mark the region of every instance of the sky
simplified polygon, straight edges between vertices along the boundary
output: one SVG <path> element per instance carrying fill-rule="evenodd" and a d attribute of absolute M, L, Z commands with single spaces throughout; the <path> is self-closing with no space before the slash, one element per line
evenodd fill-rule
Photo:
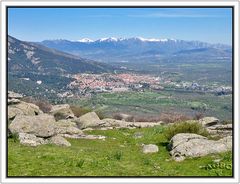
<path fill-rule="evenodd" d="M 127 38 L 132 37 L 157 38 L 168 38 L 186 40 L 196 40 L 211 43 L 219 43 L 231 45 L 232 39 L 232 8 L 8 8 L 8 34 L 24 41 L 40 41 L 48 39 L 56 39 L 79 40 L 83 38 L 89 38 L 94 40 L 107 37 Z"/>

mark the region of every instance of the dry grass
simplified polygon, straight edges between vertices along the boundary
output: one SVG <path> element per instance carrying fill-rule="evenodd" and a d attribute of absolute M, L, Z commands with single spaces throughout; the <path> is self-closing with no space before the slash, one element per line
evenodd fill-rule
<path fill-rule="evenodd" d="M 190 120 L 193 118 L 188 116 L 187 115 L 178 113 L 161 113 L 160 117 L 159 119 L 164 122 L 167 123 L 172 123 L 182 121 Z"/>

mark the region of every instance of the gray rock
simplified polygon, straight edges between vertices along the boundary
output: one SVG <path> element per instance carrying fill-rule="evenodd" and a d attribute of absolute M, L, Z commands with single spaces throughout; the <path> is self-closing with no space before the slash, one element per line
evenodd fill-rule
<path fill-rule="evenodd" d="M 70 105 L 66 104 L 62 104 L 60 105 L 56 105 L 52 106 L 52 108 L 50 112 L 56 119 L 56 120 L 65 119 L 74 118 L 74 115 L 70 107 Z"/>
<path fill-rule="evenodd" d="M 215 125 L 219 123 L 219 119 L 218 119 L 214 117 L 205 117 L 201 119 L 200 118 L 199 123 L 204 127 L 209 127 Z"/>
<path fill-rule="evenodd" d="M 12 105 L 10 105 L 8 109 L 9 109 L 9 112 L 7 113 L 16 114 L 16 115 L 21 114 L 31 116 L 33 116 L 38 115 L 43 113 L 39 108 L 39 107 L 34 104 L 30 103 L 28 103 L 21 101 L 22 102 Z M 12 116 L 11 114 L 10 116 Z M 16 110 L 17 109 L 19 110 Z M 13 112 L 14 111 L 16 112 Z"/>
<path fill-rule="evenodd" d="M 135 120 L 134 119 L 134 117 L 133 116 L 128 114 L 120 113 L 121 114 L 117 114 L 118 118 L 118 120 L 131 121 Z"/>
<path fill-rule="evenodd" d="M 23 98 L 23 95 L 16 93 L 12 91 L 8 91 L 8 99 L 19 99 Z"/>
<path fill-rule="evenodd" d="M 73 134 L 74 135 L 66 134 L 61 134 L 59 135 L 67 138 L 78 139 L 85 139 L 94 140 L 98 139 L 100 140 L 104 140 L 107 138 L 105 136 L 99 135 L 89 135 L 81 134 L 83 135 Z"/>
<path fill-rule="evenodd" d="M 103 127 L 98 130 L 111 130 L 115 128 L 113 127 Z M 84 130 L 86 130 L 85 128 Z"/>
<path fill-rule="evenodd" d="M 19 99 L 8 99 L 8 105 L 12 105 L 17 104 L 21 102 Z"/>
<path fill-rule="evenodd" d="M 50 137 L 56 134 L 56 130 L 55 132 L 56 127 L 54 123 L 55 123 L 55 120 L 53 116 L 45 114 L 43 114 L 36 116 L 32 116 L 18 115 L 12 122 L 9 127 L 11 133 L 27 133 L 32 134 L 38 137 Z"/>
<path fill-rule="evenodd" d="M 8 106 L 8 122 L 9 122 L 14 119 L 17 115 L 24 115 L 23 111 L 22 111 L 19 109 L 14 107 Z"/>
<path fill-rule="evenodd" d="M 147 144 L 149 145 L 143 145 L 143 147 L 142 149 L 143 153 L 146 153 L 144 154 L 149 153 L 155 153 L 159 151 L 159 149 L 157 145 L 151 144 Z"/>
<path fill-rule="evenodd" d="M 99 118 L 95 112 L 91 112 L 84 114 L 84 115 L 77 119 L 77 124 L 80 129 L 89 128 L 100 127 L 102 123 L 102 122 Z"/>
<path fill-rule="evenodd" d="M 25 115 L 34 116 L 42 113 L 42 112 L 39 108 L 39 107 L 35 105 L 30 103 L 26 103 L 21 101 L 22 102 L 15 104 L 17 103 L 8 106 L 8 122 L 12 121 L 17 115 Z"/>
<path fill-rule="evenodd" d="M 133 137 L 137 139 L 142 138 L 144 134 L 141 132 L 137 132 L 135 133 L 134 133 Z"/>
<path fill-rule="evenodd" d="M 207 127 L 207 131 L 211 134 L 213 135 L 217 135 L 223 137 L 228 136 L 232 136 L 232 124 L 217 124 L 209 127 Z"/>
<path fill-rule="evenodd" d="M 75 134 L 80 135 L 84 133 L 78 128 L 77 127 L 76 123 L 69 119 L 67 120 L 60 120 L 55 123 L 56 129 L 57 134 L 68 134 L 72 135 Z"/>
<path fill-rule="evenodd" d="M 92 128 L 87 128 L 85 129 L 81 130 L 83 131 L 91 131 L 95 129 Z"/>
<path fill-rule="evenodd" d="M 104 140 L 106 139 L 106 137 L 101 135 L 82 135 L 78 138 L 84 139 L 88 139 L 93 140 L 97 139 Z"/>
<path fill-rule="evenodd" d="M 115 127 L 126 128 L 128 126 L 128 122 L 120 120 L 110 119 L 112 118 L 108 118 L 101 120 L 101 127 Z"/>
<path fill-rule="evenodd" d="M 203 139 L 208 139 L 205 137 L 197 134 L 189 133 L 180 133 L 172 137 L 171 141 L 170 139 L 170 144 L 172 148 L 174 148 L 181 144 L 190 141 L 188 140 L 198 139 L 202 140 Z"/>
<path fill-rule="evenodd" d="M 23 133 L 19 133 L 19 140 L 21 144 L 29 146 L 33 146 L 33 147 L 44 144 L 48 144 L 48 141 L 43 139 L 43 138 L 36 137 L 35 135 L 31 134 Z"/>
<path fill-rule="evenodd" d="M 232 136 L 226 137 L 217 141 L 212 140 L 208 140 L 207 138 L 200 135 L 187 133 L 181 133 L 176 135 L 170 140 L 171 148 L 170 154 L 175 160 L 180 161 L 184 160 L 185 157 L 200 157 L 205 156 L 209 154 L 214 154 L 228 151 L 232 149 Z"/>
<path fill-rule="evenodd" d="M 223 125 L 219 124 L 219 125 L 215 125 L 207 128 L 209 129 L 222 130 L 232 130 L 232 124 L 221 124 Z"/>
<path fill-rule="evenodd" d="M 152 127 L 160 125 L 161 125 L 164 123 L 161 121 L 157 122 L 134 122 L 130 123 L 129 121 L 128 127 L 143 128 Z"/>
<path fill-rule="evenodd" d="M 82 130 L 81 130 L 77 127 L 76 123 L 71 120 L 72 119 L 68 119 L 66 120 L 60 120 L 55 123 L 56 129 L 57 134 L 71 134 L 69 135 L 76 134 L 83 134 Z"/>
<path fill-rule="evenodd" d="M 55 145 L 68 147 L 71 146 L 71 143 L 69 142 L 64 138 L 58 135 L 57 135 L 55 136 L 54 136 L 49 139 L 49 143 L 51 144 L 55 144 Z"/>
<path fill-rule="evenodd" d="M 221 162 L 222 159 L 217 159 L 213 160 L 214 163 L 218 163 Z"/>
<path fill-rule="evenodd" d="M 100 121 L 102 122 L 101 125 L 103 127 L 108 127 L 129 128 L 141 128 L 152 127 L 160 125 L 164 124 L 163 123 L 162 121 L 156 122 L 129 122 L 121 120 L 117 120 L 109 118 L 107 118 Z"/>

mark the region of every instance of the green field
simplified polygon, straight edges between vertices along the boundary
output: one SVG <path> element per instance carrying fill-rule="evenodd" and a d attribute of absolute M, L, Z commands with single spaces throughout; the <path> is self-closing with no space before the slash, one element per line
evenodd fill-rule
<path fill-rule="evenodd" d="M 135 129 L 102 130 L 96 130 L 87 132 L 90 134 L 102 135 L 107 136 L 106 140 L 99 140 L 67 139 L 71 142 L 72 146 L 67 148 L 50 145 L 42 145 L 34 148 L 21 145 L 12 139 L 8 139 L 8 176 L 232 176 L 231 162 L 232 160 L 231 152 L 214 155 L 198 158 L 187 159 L 182 162 L 176 162 L 172 160 L 166 147 L 167 143 L 167 140 L 164 135 L 164 127 L 159 126 L 152 128 Z M 141 151 L 141 144 L 157 144 L 160 152 L 152 154 L 143 154 Z M 133 134 L 140 131 L 144 137 L 136 139 Z M 217 159 L 221 159 L 220 163 L 221 167 L 213 161 Z"/>
<path fill-rule="evenodd" d="M 232 120 L 232 96 L 217 96 L 213 94 L 207 93 L 185 92 L 175 91 L 171 91 L 151 92 L 152 91 L 138 92 L 110 93 L 105 93 L 97 94 L 90 98 L 70 99 L 66 101 L 67 103 L 90 108 L 96 111 L 100 111 L 104 113 L 108 116 L 114 113 L 120 112 L 129 113 L 134 115 L 149 116 L 156 116 L 161 113 L 172 112 L 178 113 L 185 114 L 189 116 L 194 116 L 196 113 L 201 112 L 206 116 L 214 116 L 223 120 Z"/>

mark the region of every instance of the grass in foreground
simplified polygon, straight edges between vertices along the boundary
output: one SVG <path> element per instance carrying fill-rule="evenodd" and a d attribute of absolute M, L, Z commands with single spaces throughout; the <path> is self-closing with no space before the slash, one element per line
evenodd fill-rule
<path fill-rule="evenodd" d="M 152 128 L 136 129 L 129 130 L 129 129 L 108 130 L 106 131 L 100 130 L 88 131 L 89 134 L 103 135 L 107 136 L 107 140 L 77 140 L 69 139 L 72 145 L 73 146 L 67 148 L 50 145 L 44 145 L 34 148 L 21 145 L 12 139 L 8 139 L 8 175 L 11 176 L 232 176 L 232 171 L 231 166 L 232 160 L 232 156 L 231 152 L 215 155 L 211 155 L 200 158 L 187 159 L 182 162 L 178 162 L 172 161 L 166 148 L 167 140 L 164 135 L 165 128 L 161 126 Z M 159 152 L 152 154 L 143 154 L 141 151 L 141 144 L 151 144 L 157 144 L 159 147 Z M 143 133 L 143 137 L 137 139 L 133 136 L 137 132 Z M 221 159 L 220 164 L 213 163 L 217 159 Z"/>

